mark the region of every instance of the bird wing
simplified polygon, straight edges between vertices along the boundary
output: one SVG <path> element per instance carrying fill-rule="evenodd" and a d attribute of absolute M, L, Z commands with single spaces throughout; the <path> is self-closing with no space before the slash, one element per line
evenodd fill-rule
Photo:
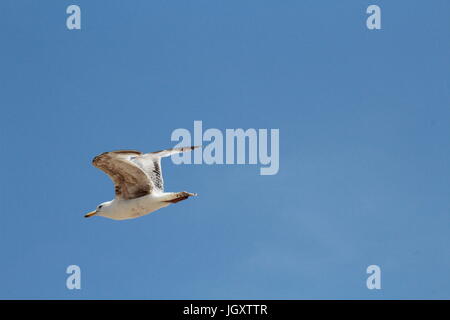
<path fill-rule="evenodd" d="M 116 199 L 120 199 L 127 200 L 137 198 L 152 193 L 153 185 L 148 174 L 132 160 L 139 157 L 143 154 L 141 152 L 132 150 L 118 150 L 120 151 L 105 152 L 95 157 L 92 162 L 94 166 L 105 172 L 113 181 L 115 185 L 115 191 Z"/>
<path fill-rule="evenodd" d="M 190 151 L 200 147 L 201 146 L 192 146 L 188 147 L 182 147 L 169 149 L 157 151 L 156 152 L 148 153 L 159 157 L 165 157 L 170 156 L 174 154 Z"/>
<path fill-rule="evenodd" d="M 164 186 L 161 168 L 161 158 L 152 154 L 153 153 L 149 153 L 133 158 L 131 161 L 139 167 L 146 173 L 153 185 L 158 191 L 164 191 Z"/>
<path fill-rule="evenodd" d="M 149 176 L 154 188 L 162 192 L 164 189 L 164 183 L 162 174 L 161 163 L 161 158 L 169 156 L 173 154 L 190 151 L 199 147 L 197 146 L 192 146 L 190 147 L 185 147 L 169 149 L 158 151 L 140 155 L 131 159 L 131 161 L 135 163 Z"/>

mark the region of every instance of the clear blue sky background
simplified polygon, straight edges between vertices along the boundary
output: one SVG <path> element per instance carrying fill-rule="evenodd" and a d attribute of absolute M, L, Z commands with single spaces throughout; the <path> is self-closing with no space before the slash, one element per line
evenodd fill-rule
<path fill-rule="evenodd" d="M 211 299 L 218 298 L 311 299 L 450 298 L 450 166 L 450 2 L 445 0 L 421 1 L 226 1 L 222 0 L 88 1 L 5 1 L 0 1 L 0 148 L 0 213 L 0 298 Z M 101 202 L 112 199 L 114 189 L 108 177 L 90 164 L 97 153 L 124 148 L 153 151 L 174 146 L 169 137 L 175 128 L 192 129 L 194 120 L 202 120 L 205 128 L 280 128 L 280 172 L 274 176 L 260 176 L 258 165 L 175 165 L 167 158 L 163 163 L 167 190 L 199 192 L 199 196 L 139 219 L 119 222 L 102 218 L 83 219 L 83 215 Z M 369 31 L 365 25 L 367 7 L 370 3 L 382 6 L 382 31 Z M 82 31 L 66 30 L 66 6 L 77 3 L 82 9 Z M 366 267 L 374 263 L 382 267 L 382 291 L 366 289 Z M 66 268 L 73 263 L 82 269 L 82 290 L 66 290 Z"/>

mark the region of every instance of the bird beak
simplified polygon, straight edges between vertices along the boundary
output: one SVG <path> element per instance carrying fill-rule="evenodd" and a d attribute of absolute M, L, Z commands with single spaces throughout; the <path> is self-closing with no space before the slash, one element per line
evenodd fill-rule
<path fill-rule="evenodd" d="M 92 211 L 88 213 L 83 217 L 88 218 L 96 214 L 98 212 L 95 210 L 93 211 Z"/>

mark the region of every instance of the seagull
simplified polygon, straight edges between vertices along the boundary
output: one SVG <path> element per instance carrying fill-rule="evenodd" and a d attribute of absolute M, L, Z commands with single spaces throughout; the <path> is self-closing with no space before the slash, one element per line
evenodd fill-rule
<path fill-rule="evenodd" d="M 83 217 L 87 218 L 96 215 L 116 220 L 134 219 L 150 213 L 174 203 L 185 200 L 191 196 L 195 196 L 198 194 L 186 192 L 164 192 L 163 179 L 161 171 L 161 158 L 174 154 L 193 150 L 200 146 L 193 146 L 189 147 L 176 148 L 143 154 L 141 151 L 130 150 L 121 150 L 103 153 L 95 157 L 92 161 L 93 165 L 104 172 L 111 178 L 115 185 L 115 199 L 100 204 L 94 211 L 90 212 Z"/>

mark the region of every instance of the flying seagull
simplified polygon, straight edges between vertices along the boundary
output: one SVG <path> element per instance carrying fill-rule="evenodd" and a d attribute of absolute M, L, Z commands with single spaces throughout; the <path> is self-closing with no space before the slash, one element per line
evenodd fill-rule
<path fill-rule="evenodd" d="M 192 146 L 165 150 L 144 154 L 141 152 L 133 150 L 122 150 L 102 153 L 94 158 L 92 162 L 94 166 L 105 172 L 112 180 L 115 185 L 115 199 L 102 203 L 93 211 L 85 215 L 86 218 L 96 215 L 118 220 L 133 219 L 150 213 L 159 209 L 186 199 L 197 194 L 186 192 L 164 192 L 163 183 L 163 179 L 161 171 L 161 158 L 174 154 L 193 150 L 199 146 Z"/>

